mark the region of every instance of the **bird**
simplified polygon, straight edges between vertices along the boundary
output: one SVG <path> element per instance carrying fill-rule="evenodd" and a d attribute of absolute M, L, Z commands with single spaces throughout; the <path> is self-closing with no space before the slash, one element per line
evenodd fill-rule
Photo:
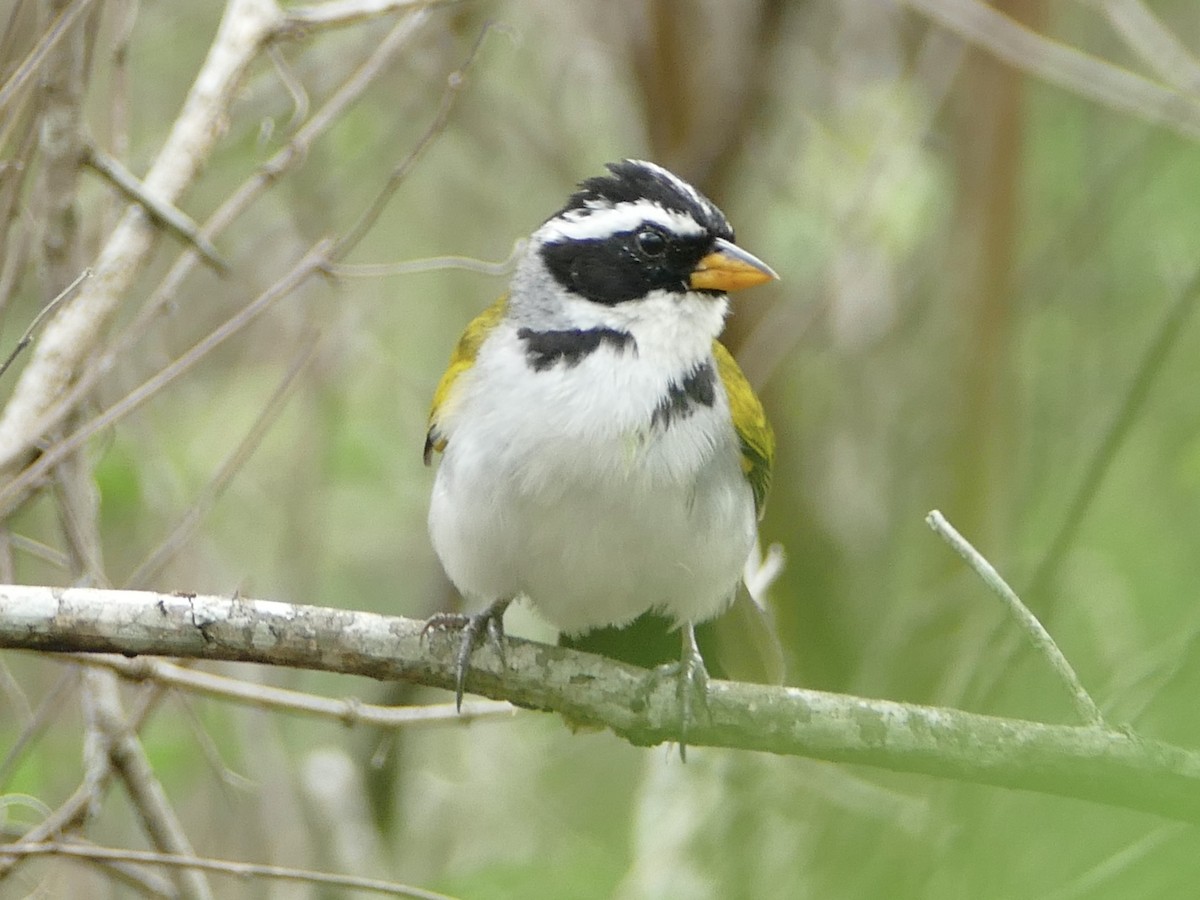
<path fill-rule="evenodd" d="M 630 622 L 646 612 L 667 618 L 682 634 L 679 661 L 671 666 L 680 679 L 682 752 L 698 696 L 706 698 L 707 676 L 694 628 L 726 610 L 737 592 L 770 484 L 776 442 L 762 405 L 733 356 L 718 339 L 730 309 L 728 294 L 779 278 L 767 264 L 737 245 L 727 216 L 695 187 L 656 163 L 627 158 L 607 165 L 606 173 L 581 181 L 566 203 L 531 234 L 519 256 L 507 291 L 467 325 L 434 392 L 423 453 L 426 466 L 440 453 L 427 516 L 431 543 L 449 579 L 465 600 L 483 610 L 472 614 L 436 613 L 425 630 L 457 630 L 456 701 L 460 709 L 472 652 L 482 639 L 503 647 L 503 617 L 510 603 L 523 596 L 561 634 L 578 635 Z"/>

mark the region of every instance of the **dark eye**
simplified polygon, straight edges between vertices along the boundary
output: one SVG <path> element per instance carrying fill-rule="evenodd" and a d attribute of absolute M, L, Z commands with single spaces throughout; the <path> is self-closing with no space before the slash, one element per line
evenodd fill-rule
<path fill-rule="evenodd" d="M 667 248 L 667 239 L 659 230 L 647 227 L 637 232 L 635 237 L 638 248 L 643 254 L 649 257 L 657 257 L 663 255 Z"/>

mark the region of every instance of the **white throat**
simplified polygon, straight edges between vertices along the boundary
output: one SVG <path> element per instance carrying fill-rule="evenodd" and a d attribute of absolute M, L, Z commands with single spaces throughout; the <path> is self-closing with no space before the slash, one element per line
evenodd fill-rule
<path fill-rule="evenodd" d="M 539 330 L 609 329 L 627 333 L 634 337 L 639 355 L 660 365 L 669 373 L 682 371 L 711 354 L 711 345 L 721 332 L 730 307 L 726 295 L 656 290 L 639 299 L 608 305 L 593 302 L 567 291 L 546 269 L 539 255 L 540 242 L 532 240 L 513 278 L 508 315 L 516 325 Z"/>

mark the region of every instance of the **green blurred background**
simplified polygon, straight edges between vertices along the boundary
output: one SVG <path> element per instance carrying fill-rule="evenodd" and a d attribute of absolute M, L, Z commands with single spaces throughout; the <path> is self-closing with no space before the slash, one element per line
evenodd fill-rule
<path fill-rule="evenodd" d="M 1200 257 L 1200 155 L 1194 142 L 1038 80 L 967 45 L 913 11 L 871 0 L 592 3 L 514 0 L 437 8 L 369 90 L 288 175 L 215 241 L 234 271 L 190 276 L 156 325 L 101 383 L 95 408 L 115 402 L 279 279 L 319 236 L 345 234 L 435 118 L 449 77 L 493 22 L 447 122 L 347 263 L 391 263 L 452 254 L 499 261 L 604 162 L 629 155 L 656 160 L 703 188 L 734 221 L 740 243 L 779 270 L 782 281 L 738 297 L 726 338 L 762 394 L 780 441 L 762 540 L 783 545 L 789 563 L 771 595 L 795 685 L 1070 723 L 1068 695 L 1016 632 L 1000 604 L 922 522 L 937 507 L 1022 591 L 1112 721 L 1191 747 L 1199 741 L 1200 405 L 1196 390 L 1200 332 L 1190 318 Z M 665 749 L 635 750 L 608 734 L 575 734 L 547 715 L 383 735 L 178 695 L 144 730 L 148 749 L 198 853 L 376 875 L 468 897 L 1192 897 L 1200 871 L 1194 830 L 1155 817 L 1068 800 L 810 761 L 697 749 L 685 768 Z M 504 288 L 504 278 L 441 268 L 423 273 L 312 280 L 87 449 L 101 495 L 104 568 L 118 587 L 206 490 L 297 356 L 315 336 L 317 353 L 278 420 L 184 545 L 145 587 L 252 596 L 422 617 L 455 604 L 424 530 L 431 473 L 420 462 L 428 401 L 459 331 Z M 114 97 L 128 98 L 127 167 L 142 174 L 160 145 L 217 28 L 217 5 L 97 3 L 85 116 L 93 139 L 113 150 L 127 135 L 113 126 Z M 202 222 L 299 124 L 280 69 L 299 82 L 315 110 L 395 24 L 384 19 L 286 41 L 252 69 L 214 159 L 181 206 Z M 77 705 L 62 700 L 60 712 L 6 773 L 4 821 L 17 832 L 71 792 L 83 774 Z M 1147 74 L 1096 4 L 1014 0 L 997 6 L 1053 39 Z M 0 752 L 7 752 L 66 665 L 12 652 L 0 657 Z M 445 700 L 445 695 L 303 672 L 215 667 L 254 680 L 375 702 Z M 0 895 L 126 896 L 77 863 L 39 861 L 0 884 Z M 3 310 L 2 350 L 12 346 L 45 298 L 35 250 L 28 250 Z M 96 177 L 82 177 L 81 237 L 90 260 L 111 227 L 114 197 Z M 10 533 L 63 549 L 53 493 L 44 493 L 9 520 Z M 87 833 L 105 845 L 146 846 L 124 798 L 113 792 Z M 19 3 L 7 27 L 0 73 L 10 73 L 38 36 L 31 5 Z M 23 583 L 68 583 L 54 556 L 15 544 L 11 575 Z M 1152 10 L 1183 45 L 1200 49 L 1200 6 L 1163 0 Z M 118 336 L 180 250 L 166 237 L 112 330 Z M 39 238 L 36 181 L 29 176 L 5 252 Z M 305 888 L 213 880 L 220 897 L 339 896 Z M 28 103 L 0 138 L 0 162 L 14 158 L 37 113 Z M 129 22 L 128 86 L 115 79 L 112 48 Z M 544 625 L 514 610 L 509 631 L 551 639 Z M 1146 390 L 1132 407 L 1124 401 L 1138 378 Z"/>

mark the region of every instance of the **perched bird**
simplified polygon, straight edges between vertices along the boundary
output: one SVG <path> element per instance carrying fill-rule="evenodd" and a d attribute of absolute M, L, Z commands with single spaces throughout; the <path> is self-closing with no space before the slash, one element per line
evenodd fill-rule
<path fill-rule="evenodd" d="M 770 478 L 775 441 L 762 406 L 732 356 L 717 339 L 729 310 L 727 293 L 779 277 L 765 263 L 738 247 L 726 216 L 695 188 L 656 164 L 628 159 L 608 166 L 608 173 L 582 182 L 563 207 L 531 234 L 506 293 L 467 326 L 435 391 L 424 452 L 427 465 L 435 450 L 443 453 L 432 491 L 429 526 L 432 543 L 449 578 L 469 602 L 490 605 L 474 616 L 439 614 L 428 628 L 461 628 L 456 694 L 460 705 L 472 649 L 484 635 L 502 637 L 504 612 L 513 599 L 525 596 L 547 621 L 568 635 L 623 624 L 650 610 L 669 618 L 682 633 L 680 671 L 683 737 L 692 715 L 692 694 L 704 695 L 706 677 L 693 626 L 722 612 L 732 601 L 751 549 Z"/>

